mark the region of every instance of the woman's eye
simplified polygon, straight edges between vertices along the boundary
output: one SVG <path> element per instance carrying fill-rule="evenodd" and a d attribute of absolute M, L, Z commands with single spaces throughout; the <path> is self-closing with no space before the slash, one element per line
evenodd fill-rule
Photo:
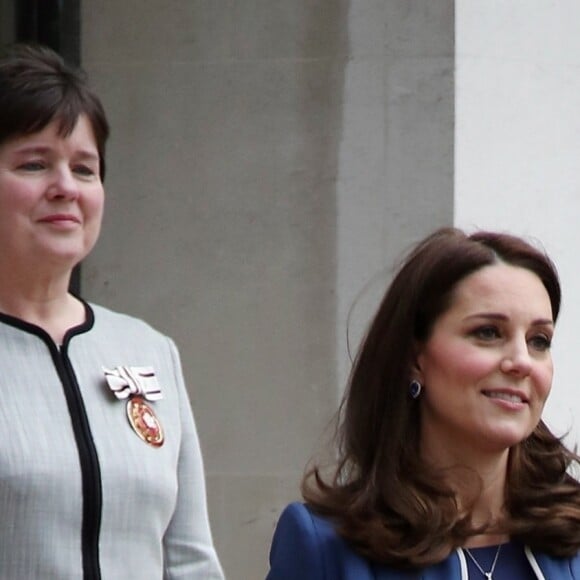
<path fill-rule="evenodd" d="M 529 341 L 529 343 L 533 349 L 540 351 L 545 351 L 550 349 L 551 345 L 551 337 L 541 334 L 532 337 Z"/>
<path fill-rule="evenodd" d="M 43 162 L 39 161 L 27 161 L 27 162 L 20 164 L 18 167 L 20 170 L 33 172 L 36 171 L 40 171 L 44 169 L 45 168 L 45 164 Z"/>
<path fill-rule="evenodd" d="M 78 165 L 73 168 L 73 171 L 77 174 L 86 177 L 90 177 L 94 176 L 96 172 L 90 167 L 86 165 Z"/>
<path fill-rule="evenodd" d="M 487 341 L 496 339 L 500 337 L 500 333 L 497 327 L 493 326 L 483 326 L 475 329 L 472 333 L 475 337 L 481 340 Z"/>

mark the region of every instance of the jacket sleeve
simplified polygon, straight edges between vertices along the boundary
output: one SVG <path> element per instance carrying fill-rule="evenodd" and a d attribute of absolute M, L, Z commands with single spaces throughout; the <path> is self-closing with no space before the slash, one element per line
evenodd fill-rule
<path fill-rule="evenodd" d="M 270 570 L 265 580 L 330 580 L 325 573 L 321 544 L 310 513 L 304 505 L 297 503 L 293 503 L 285 508 L 278 522 L 272 543 L 270 554 Z"/>
<path fill-rule="evenodd" d="M 224 577 L 213 545 L 207 510 L 204 472 L 200 447 L 193 416 L 184 382 L 178 351 L 172 340 L 168 339 L 179 399 L 182 434 L 178 460 L 178 494 L 173 516 L 164 536 L 164 580 L 223 580 Z"/>

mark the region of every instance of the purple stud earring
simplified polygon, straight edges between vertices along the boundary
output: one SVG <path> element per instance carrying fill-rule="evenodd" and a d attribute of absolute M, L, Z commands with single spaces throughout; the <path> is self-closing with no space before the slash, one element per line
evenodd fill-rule
<path fill-rule="evenodd" d="M 422 390 L 422 386 L 420 382 L 418 380 L 414 379 L 410 381 L 409 388 L 409 394 L 412 399 L 417 399 L 420 395 Z"/>

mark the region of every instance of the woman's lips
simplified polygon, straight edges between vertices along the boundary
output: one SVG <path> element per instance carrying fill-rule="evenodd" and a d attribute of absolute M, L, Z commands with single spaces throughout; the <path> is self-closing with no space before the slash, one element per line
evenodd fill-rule
<path fill-rule="evenodd" d="M 488 398 L 493 400 L 502 401 L 516 405 L 528 404 L 529 400 L 527 396 L 522 391 L 511 389 L 490 389 L 482 391 L 482 394 Z"/>
<path fill-rule="evenodd" d="M 43 223 L 59 224 L 60 223 L 71 223 L 80 224 L 81 220 L 76 216 L 72 214 L 51 214 L 40 219 L 39 221 Z"/>

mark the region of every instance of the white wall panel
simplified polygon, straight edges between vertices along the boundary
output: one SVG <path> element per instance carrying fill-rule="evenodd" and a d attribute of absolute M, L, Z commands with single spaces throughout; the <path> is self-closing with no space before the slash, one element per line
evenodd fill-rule
<path fill-rule="evenodd" d="M 556 369 L 554 388 L 544 416 L 559 435 L 571 427 L 570 441 L 580 442 L 580 391 L 577 387 L 580 315 L 580 271 L 578 267 L 580 200 L 580 37 L 577 30 L 580 19 L 580 4 L 573 0 L 550 2 L 543 0 L 458 0 L 456 4 L 455 183 L 455 221 L 460 227 L 498 229 L 539 239 L 558 266 L 563 286 L 563 305 L 553 350 Z"/>

